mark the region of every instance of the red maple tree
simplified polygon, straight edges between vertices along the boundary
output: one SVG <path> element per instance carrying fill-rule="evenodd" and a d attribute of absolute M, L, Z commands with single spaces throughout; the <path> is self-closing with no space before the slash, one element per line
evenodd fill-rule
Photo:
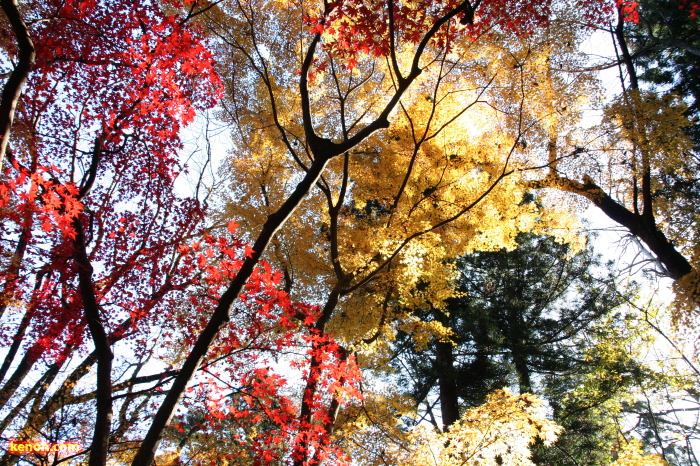
<path fill-rule="evenodd" d="M 178 197 L 173 182 L 185 167 L 179 165 L 180 129 L 192 121 L 197 111 L 215 105 L 222 87 L 200 29 L 185 16 L 166 14 L 160 6 L 141 2 L 55 1 L 29 3 L 20 10 L 11 2 L 2 3 L 15 34 L 30 39 L 6 46 L 8 57 L 31 55 L 21 93 L 9 112 L 13 140 L 6 135 L 0 199 L 3 268 L 1 309 L 15 325 L 4 327 L 2 337 L 9 351 L 0 370 L 3 379 L 14 368 L 0 390 L 0 405 L 8 405 L 32 371 L 45 371 L 43 382 L 49 384 L 78 357 L 83 359 L 55 392 L 65 396 L 97 364 L 97 386 L 87 399 L 95 399 L 94 430 L 89 452 L 91 464 L 104 464 L 108 456 L 116 392 L 140 383 L 155 382 L 150 391 L 163 388 L 178 370 L 121 380 L 114 364 L 126 347 L 141 362 L 158 349 L 193 344 L 228 282 L 237 274 L 252 249 L 241 239 L 211 236 L 203 224 L 205 211 L 197 200 Z M 239 300 L 248 317 L 231 321 L 208 352 L 207 359 L 227 361 L 227 379 L 256 397 L 279 398 L 278 410 L 267 410 L 266 415 L 280 427 L 278 435 L 293 436 L 304 430 L 295 420 L 292 404 L 279 394 L 280 379 L 267 374 L 259 355 L 286 347 L 310 329 L 317 313 L 310 307 L 291 302 L 278 288 L 280 275 L 256 260 Z M 64 407 L 52 398 L 43 405 L 42 419 L 46 422 Z M 28 436 L 31 429 L 42 428 L 28 412 L 26 422 L 18 434 Z M 252 407 L 229 413 L 243 419 L 258 416 Z M 26 409 L 21 400 L 8 420 L 18 422 L 17 412 Z M 256 447 L 262 457 L 271 456 L 262 443 Z M 220 417 L 218 406 L 211 406 L 212 421 Z"/>

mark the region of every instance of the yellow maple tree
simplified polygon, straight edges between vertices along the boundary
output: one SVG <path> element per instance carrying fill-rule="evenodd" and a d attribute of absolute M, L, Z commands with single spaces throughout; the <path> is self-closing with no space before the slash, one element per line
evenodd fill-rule
<path fill-rule="evenodd" d="M 465 34 L 452 37 L 447 47 L 426 49 L 419 59 L 420 71 L 412 87 L 402 90 L 402 77 L 416 60 L 416 49 L 408 43 L 398 46 L 391 61 L 369 54 L 357 54 L 351 67 L 322 48 L 311 70 L 308 105 L 301 99 L 293 71 L 304 64 L 304 56 L 288 52 L 303 49 L 308 40 L 290 6 L 260 1 L 216 6 L 207 21 L 214 34 L 221 36 L 220 56 L 232 79 L 221 116 L 231 124 L 235 144 L 221 172 L 229 180 L 219 214 L 222 223 L 234 218 L 251 234 L 262 229 L 318 159 L 313 145 L 353 140 L 366 123 L 381 118 L 388 102 L 400 93 L 396 109 L 389 114 L 390 127 L 373 133 L 329 161 L 302 206 L 276 235 L 268 253 L 272 263 L 284 272 L 285 288 L 292 296 L 317 301 L 323 310 L 315 329 L 338 337 L 348 355 L 357 356 L 363 368 L 384 371 L 391 352 L 388 347 L 398 329 L 412 333 L 416 339 L 447 336 L 450 330 L 435 322 L 423 322 L 411 315 L 410 309 L 425 305 L 440 309 L 452 292 L 453 271 L 448 259 L 472 251 L 515 247 L 518 232 L 534 230 L 556 236 L 560 241 L 573 239 L 577 223 L 566 209 L 542 209 L 542 199 L 530 200 L 523 176 L 536 169 L 530 154 L 558 127 L 569 123 L 558 107 L 581 98 L 592 86 L 585 76 L 572 80 L 557 71 L 551 63 L 574 63 L 581 59 L 570 44 L 577 39 L 570 29 L 551 26 L 524 38 L 499 30 L 477 38 Z M 308 138 L 309 123 L 321 138 L 314 142 Z M 316 381 L 308 381 L 306 392 L 317 391 Z M 328 411 L 332 423 L 339 410 Z M 365 404 L 375 403 L 365 393 Z M 295 5 L 303 11 L 307 4 Z"/>
<path fill-rule="evenodd" d="M 355 460 L 365 464 L 428 465 L 450 466 L 463 465 L 498 465 L 502 464 L 532 466 L 530 447 L 537 441 L 549 446 L 555 440 L 561 428 L 547 418 L 546 411 L 538 398 L 531 394 L 515 395 L 506 388 L 490 394 L 483 405 L 466 410 L 458 421 L 446 432 L 441 432 L 429 426 L 418 425 L 406 430 L 397 424 L 396 410 L 376 407 L 364 416 L 364 423 L 372 423 L 370 428 L 358 428 L 358 420 L 362 418 L 356 413 L 347 414 L 350 420 L 340 428 L 337 436 Z"/>

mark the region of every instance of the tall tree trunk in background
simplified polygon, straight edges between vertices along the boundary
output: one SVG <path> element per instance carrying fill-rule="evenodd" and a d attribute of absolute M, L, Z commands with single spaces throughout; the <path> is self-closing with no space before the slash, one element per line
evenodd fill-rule
<path fill-rule="evenodd" d="M 445 432 L 455 422 L 460 418 L 457 391 L 457 384 L 455 378 L 454 363 L 453 346 L 451 342 L 438 342 L 436 345 L 436 360 L 439 377 L 439 392 L 443 429 Z"/>

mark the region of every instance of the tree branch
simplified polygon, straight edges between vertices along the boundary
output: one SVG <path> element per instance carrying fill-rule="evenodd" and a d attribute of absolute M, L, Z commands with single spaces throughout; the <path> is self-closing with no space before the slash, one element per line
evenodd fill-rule
<path fill-rule="evenodd" d="M 3 89 L 0 104 L 0 172 L 1 172 L 16 108 L 23 88 L 27 80 L 29 74 L 35 63 L 36 57 L 33 42 L 26 25 L 19 12 L 17 0 L 0 0 L 0 7 L 5 13 L 11 25 L 16 38 L 19 51 L 19 60 Z"/>

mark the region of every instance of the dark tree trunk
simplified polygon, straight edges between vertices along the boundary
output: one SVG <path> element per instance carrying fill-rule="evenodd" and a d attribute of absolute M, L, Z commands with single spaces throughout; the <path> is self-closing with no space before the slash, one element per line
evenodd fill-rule
<path fill-rule="evenodd" d="M 443 429 L 445 431 L 460 418 L 457 391 L 457 384 L 455 378 L 453 347 L 452 342 L 438 342 L 436 345 L 436 363 L 438 371 L 439 394 Z"/>
<path fill-rule="evenodd" d="M 11 74 L 3 89 L 0 105 L 0 172 L 2 169 L 3 163 L 17 104 L 19 101 L 22 89 L 35 62 L 36 57 L 34 46 L 26 25 L 19 12 L 17 0 L 0 0 L 0 6 L 5 13 L 16 37 L 19 53 L 18 62 Z"/>

